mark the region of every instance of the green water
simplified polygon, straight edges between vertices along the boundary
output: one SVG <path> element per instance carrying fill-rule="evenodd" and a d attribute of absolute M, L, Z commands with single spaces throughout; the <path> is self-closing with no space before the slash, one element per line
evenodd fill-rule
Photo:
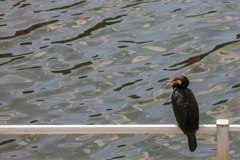
<path fill-rule="evenodd" d="M 218 118 L 228 118 L 232 124 L 240 123 L 239 73 L 240 67 L 240 28 L 239 21 L 240 5 L 238 0 L 129 0 L 84 0 L 80 1 L 72 0 L 49 1 L 45 0 L 0 0 L 0 124 L 40 125 L 45 124 L 176 124 L 170 101 L 172 87 L 164 82 L 182 73 L 190 79 L 190 88 L 194 91 L 200 107 L 200 124 L 213 124 Z M 179 135 L 33 135 L 1 135 L 0 141 L 1 159 L 18 159 L 33 160 L 37 159 L 58 160 L 68 159 L 91 160 L 133 160 L 202 159 L 211 160 L 216 158 L 216 140 L 214 135 L 198 135 L 198 149 L 193 153 L 189 152 L 185 135 Z M 230 140 L 230 159 L 236 159 L 240 158 L 238 135 L 231 135 Z"/>

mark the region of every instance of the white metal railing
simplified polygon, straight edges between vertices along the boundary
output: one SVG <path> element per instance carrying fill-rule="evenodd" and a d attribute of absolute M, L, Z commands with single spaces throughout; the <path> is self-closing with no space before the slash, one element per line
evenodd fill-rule
<path fill-rule="evenodd" d="M 0 125 L 0 134 L 182 134 L 182 131 L 175 125 L 135 125 L 129 124 L 131 125 Z M 217 160 L 228 160 L 229 156 L 229 134 L 240 134 L 240 125 L 229 125 L 229 120 L 224 119 L 220 119 L 214 124 L 204 124 L 200 125 L 197 134 L 217 134 Z"/>

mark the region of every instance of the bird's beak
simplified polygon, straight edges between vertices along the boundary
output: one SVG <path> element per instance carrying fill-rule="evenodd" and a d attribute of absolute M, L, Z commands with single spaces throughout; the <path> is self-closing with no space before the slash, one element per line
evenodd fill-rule
<path fill-rule="evenodd" d="M 171 82 L 172 83 L 175 81 L 173 80 L 167 80 L 164 82 L 169 83 Z"/>
<path fill-rule="evenodd" d="M 183 82 L 180 80 L 168 80 L 165 82 L 170 83 L 168 82 L 180 84 Z"/>

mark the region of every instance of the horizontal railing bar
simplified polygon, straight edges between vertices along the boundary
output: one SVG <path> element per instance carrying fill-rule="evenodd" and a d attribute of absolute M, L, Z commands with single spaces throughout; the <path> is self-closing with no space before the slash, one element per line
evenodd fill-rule
<path fill-rule="evenodd" d="M 182 134 L 182 131 L 175 125 L 169 124 L 157 125 L 153 125 L 143 124 L 145 125 L 137 124 L 132 124 L 128 125 L 0 125 L 0 134 Z M 216 125 L 214 124 L 201 124 L 203 125 L 199 125 L 199 129 L 197 133 L 198 134 L 216 134 Z M 229 133 L 232 134 L 239 134 L 240 132 L 240 125 L 229 125 Z"/>
<path fill-rule="evenodd" d="M 182 131 L 175 125 L 171 125 L 166 124 L 162 125 L 139 125 L 141 124 L 134 125 L 130 124 L 132 125 L 0 125 L 0 134 L 146 134 L 182 134 Z M 201 134 L 212 134 L 216 133 L 216 125 L 200 125 L 200 127 L 198 133 Z"/>
<path fill-rule="evenodd" d="M 240 125 L 236 124 L 230 124 L 229 127 L 229 133 L 232 134 L 240 134 Z"/>

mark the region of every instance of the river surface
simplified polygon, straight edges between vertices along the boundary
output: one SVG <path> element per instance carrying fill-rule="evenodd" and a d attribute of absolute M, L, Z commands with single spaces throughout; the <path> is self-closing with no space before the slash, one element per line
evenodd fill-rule
<path fill-rule="evenodd" d="M 181 74 L 186 75 L 191 81 L 190 87 L 196 95 L 200 109 L 200 124 L 214 124 L 217 118 L 228 118 L 232 124 L 240 124 L 240 79 L 240 5 L 239 0 L 50 0 L 0 0 L 0 125 L 81 124 L 91 125 L 98 124 L 176 124 L 170 100 L 172 89 L 165 81 Z M 216 139 L 214 135 L 197 135 L 198 147 L 194 153 L 189 152 L 185 135 L 161 135 L 141 134 L 139 135 L 1 135 L 0 141 L 1 159 L 18 159 L 33 160 L 37 159 L 58 160 L 72 159 L 87 160 L 166 160 L 170 159 L 183 160 L 201 159 L 210 160 L 216 159 Z M 240 135 L 230 135 L 230 160 L 239 159 Z"/>

